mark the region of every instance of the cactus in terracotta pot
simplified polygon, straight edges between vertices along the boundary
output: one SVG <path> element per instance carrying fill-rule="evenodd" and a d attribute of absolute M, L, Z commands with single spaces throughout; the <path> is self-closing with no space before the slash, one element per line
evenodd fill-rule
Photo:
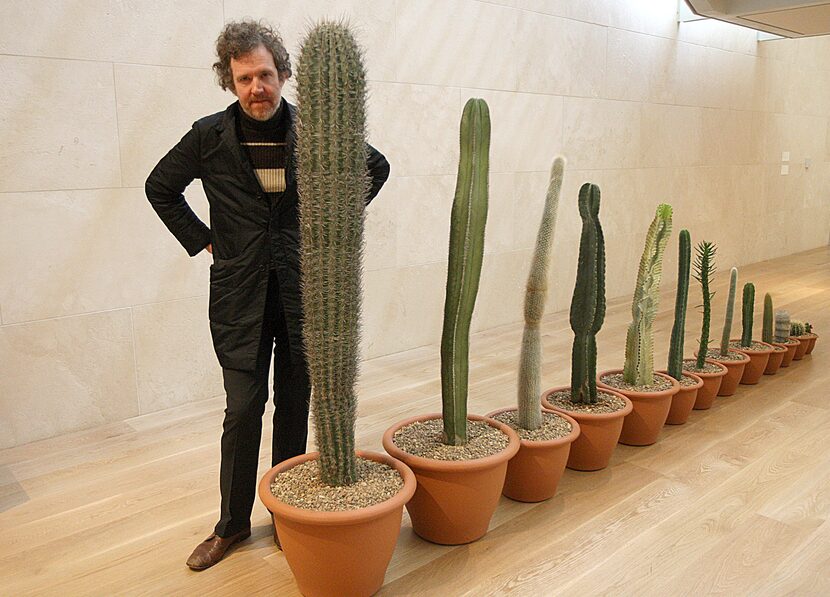
<path fill-rule="evenodd" d="M 774 320 L 773 301 L 770 294 L 766 292 L 764 299 L 763 321 L 762 334 L 762 341 L 770 344 L 774 342 Z"/>
<path fill-rule="evenodd" d="M 683 374 L 682 370 L 685 329 L 685 323 L 687 307 L 691 256 L 691 241 L 689 231 L 684 229 L 679 232 L 678 261 L 678 279 L 676 295 L 674 323 L 671 335 L 667 373 L 680 382 Z"/>
<path fill-rule="evenodd" d="M 806 322 L 804 324 L 805 330 L 805 334 L 812 334 L 812 326 L 810 323 Z"/>
<path fill-rule="evenodd" d="M 791 327 L 790 322 L 790 317 L 788 311 L 783 310 L 775 311 L 775 342 L 780 343 L 787 343 L 789 339 Z"/>
<path fill-rule="evenodd" d="M 795 337 L 799 337 L 805 335 L 806 330 L 804 323 L 798 320 L 791 320 L 790 329 L 790 336 Z"/>
<path fill-rule="evenodd" d="M 715 256 L 717 249 L 715 243 L 704 241 L 696 245 L 696 257 L 694 265 L 694 277 L 701 284 L 702 298 L 702 324 L 697 357 L 695 367 L 701 371 L 704 367 L 708 349 L 711 314 L 711 300 L 716 293 L 709 290 L 709 282 L 715 271 Z"/>
<path fill-rule="evenodd" d="M 571 402 L 593 404 L 598 401 L 596 382 L 596 362 L 597 356 L 596 337 L 604 321 L 606 307 L 605 296 L 605 253 L 604 236 L 599 219 L 600 197 L 600 190 L 597 185 L 586 183 L 581 188 L 579 194 L 579 212 L 583 222 L 580 242 L 576 282 L 570 309 L 570 324 L 574 334 L 572 353 Z"/>
<path fill-rule="evenodd" d="M 456 190 L 451 215 L 449 258 L 441 349 L 442 410 L 444 433 L 443 442 L 450 445 L 464 445 L 467 441 L 467 407 L 469 360 L 469 333 L 471 319 L 478 289 L 483 258 L 484 236 L 488 205 L 489 150 L 490 140 L 490 119 L 488 106 L 483 99 L 471 98 L 465 105 L 461 121 L 460 142 L 460 155 Z"/>
<path fill-rule="evenodd" d="M 533 431 L 542 425 L 541 388 L 541 343 L 539 325 L 544 312 L 551 247 L 555 231 L 558 207 L 564 171 L 565 161 L 561 156 L 555 159 L 552 166 L 543 214 L 537 234 L 536 244 L 526 287 L 524 310 L 525 323 L 520 354 L 518 388 L 518 426 Z"/>
<path fill-rule="evenodd" d="M 737 282 L 738 269 L 733 267 L 730 272 L 730 282 L 726 308 L 725 321 L 721 339 L 720 352 L 720 356 L 727 356 L 729 349 L 729 345 L 734 313 L 734 304 Z"/>
<path fill-rule="evenodd" d="M 750 282 L 745 284 L 743 288 L 742 309 L 742 326 L 741 347 L 749 347 L 752 343 L 752 336 L 754 320 L 754 307 L 755 289 L 754 284 Z"/>
<path fill-rule="evenodd" d="M 623 378 L 626 383 L 641 386 L 653 384 L 654 369 L 653 360 L 653 340 L 652 325 L 657 312 L 659 297 L 659 288 L 662 271 L 662 259 L 672 226 L 672 207 L 667 204 L 662 204 L 657 207 L 656 213 L 647 233 L 644 250 L 641 259 L 632 302 L 632 320 L 627 332 Z"/>

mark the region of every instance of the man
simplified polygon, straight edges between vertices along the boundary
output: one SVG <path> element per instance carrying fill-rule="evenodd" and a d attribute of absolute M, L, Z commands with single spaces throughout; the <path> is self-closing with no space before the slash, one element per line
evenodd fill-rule
<path fill-rule="evenodd" d="M 222 369 L 227 400 L 221 444 L 221 514 L 213 533 L 194 550 L 186 564 L 198 571 L 218 563 L 230 546 L 250 536 L 250 517 L 255 496 L 262 417 L 268 397 L 268 379 L 272 351 L 274 356 L 274 403 L 272 464 L 306 452 L 310 387 L 302 343 L 299 256 L 298 202 L 294 148 L 295 107 L 281 97 L 283 86 L 292 73 L 289 56 L 278 34 L 262 23 L 245 21 L 226 24 L 216 43 L 218 61 L 213 65 L 221 88 L 230 90 L 238 99 L 224 111 L 200 119 L 172 150 L 158 163 L 146 182 L 146 195 L 157 214 L 192 257 L 204 249 L 213 254 L 210 279 L 209 319 L 215 351 Z M 210 229 L 194 214 L 183 197 L 184 188 L 199 177 L 210 204 Z M 389 175 L 389 165 L 383 156 L 367 144 L 367 164 L 371 181 L 367 203 L 377 194 Z"/>

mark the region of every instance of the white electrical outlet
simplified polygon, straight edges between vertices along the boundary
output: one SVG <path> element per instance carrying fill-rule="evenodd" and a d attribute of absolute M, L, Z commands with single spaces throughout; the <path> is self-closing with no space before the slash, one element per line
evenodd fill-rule
<path fill-rule="evenodd" d="M 783 164 L 781 165 L 780 174 L 783 175 L 788 175 L 789 173 L 789 165 L 787 164 Z"/>

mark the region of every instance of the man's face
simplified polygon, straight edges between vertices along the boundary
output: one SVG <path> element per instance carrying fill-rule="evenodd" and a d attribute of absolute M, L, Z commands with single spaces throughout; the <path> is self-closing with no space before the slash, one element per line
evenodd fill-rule
<path fill-rule="evenodd" d="M 259 45 L 249 53 L 241 56 L 237 59 L 231 57 L 230 64 L 234 87 L 233 92 L 238 98 L 243 111 L 252 118 L 262 121 L 268 120 L 275 114 L 280 104 L 282 88 L 287 78 L 278 73 L 272 55 L 263 45 Z"/>

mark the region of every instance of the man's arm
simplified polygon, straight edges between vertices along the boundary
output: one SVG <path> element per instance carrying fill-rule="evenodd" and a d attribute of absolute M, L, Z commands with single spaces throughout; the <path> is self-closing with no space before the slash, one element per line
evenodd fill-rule
<path fill-rule="evenodd" d="M 390 170 L 390 166 L 383 154 L 367 143 L 367 166 L 371 181 L 370 188 L 365 202 L 367 206 L 379 192 L 389 176 Z"/>
<path fill-rule="evenodd" d="M 196 215 L 187 203 L 183 194 L 186 187 L 196 178 L 200 177 L 200 147 L 199 134 L 195 126 L 158 162 L 145 183 L 145 193 L 152 206 L 163 222 L 192 257 L 207 247 L 211 241 L 210 230 Z"/>

